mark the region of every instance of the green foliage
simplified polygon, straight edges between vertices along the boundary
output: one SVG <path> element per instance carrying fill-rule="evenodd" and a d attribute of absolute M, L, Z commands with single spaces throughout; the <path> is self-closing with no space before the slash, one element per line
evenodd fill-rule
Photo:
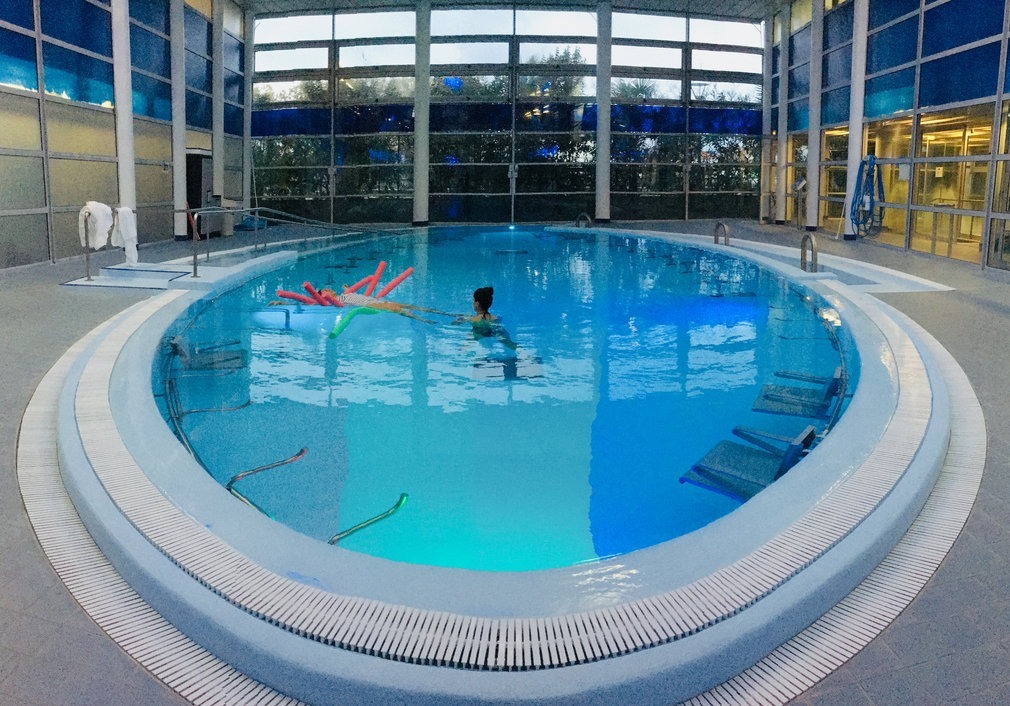
<path fill-rule="evenodd" d="M 526 65 L 536 73 L 520 77 L 519 91 L 520 95 L 556 99 L 583 95 L 584 76 L 571 75 L 570 70 L 572 66 L 583 66 L 587 64 L 578 47 L 573 50 L 569 46 L 563 49 L 555 49 L 553 53 L 545 57 L 534 57 Z"/>

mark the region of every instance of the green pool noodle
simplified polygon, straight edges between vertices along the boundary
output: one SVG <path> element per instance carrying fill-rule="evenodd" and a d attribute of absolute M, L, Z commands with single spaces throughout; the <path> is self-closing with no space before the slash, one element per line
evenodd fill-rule
<path fill-rule="evenodd" d="M 347 326 L 354 317 L 359 314 L 375 314 L 380 313 L 378 310 L 367 307 L 355 307 L 344 314 L 336 323 L 334 327 L 329 334 L 330 339 L 336 338 Z"/>

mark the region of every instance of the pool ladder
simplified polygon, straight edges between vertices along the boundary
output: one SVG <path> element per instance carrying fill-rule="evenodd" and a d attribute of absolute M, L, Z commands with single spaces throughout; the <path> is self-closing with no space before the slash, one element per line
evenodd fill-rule
<path fill-rule="evenodd" d="M 237 482 L 243 479 L 258 473 L 292 463 L 301 459 L 307 452 L 307 448 L 303 448 L 294 455 L 286 459 L 261 466 L 245 471 L 239 473 L 232 477 L 225 486 L 227 491 L 250 507 L 273 519 L 271 515 L 248 498 L 234 487 Z"/>
<path fill-rule="evenodd" d="M 719 221 L 715 226 L 713 235 L 715 244 L 719 244 L 720 236 L 720 232 L 722 235 L 724 244 L 728 246 L 730 243 L 730 230 L 728 225 L 724 222 Z"/>
<path fill-rule="evenodd" d="M 818 271 L 817 252 L 816 238 L 810 233 L 806 233 L 801 240 L 800 253 L 800 267 L 803 271 L 807 271 L 815 273 Z M 809 248 L 810 254 L 810 268 L 808 271 L 808 264 L 807 253 Z"/>
<path fill-rule="evenodd" d="M 583 212 L 576 218 L 575 225 L 578 228 L 587 228 L 593 226 L 593 220 L 587 212 Z"/>

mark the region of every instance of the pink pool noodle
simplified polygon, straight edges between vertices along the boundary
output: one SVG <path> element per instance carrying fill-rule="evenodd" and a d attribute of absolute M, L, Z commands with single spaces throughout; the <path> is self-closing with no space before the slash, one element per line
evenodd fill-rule
<path fill-rule="evenodd" d="M 315 289 L 311 283 L 307 281 L 303 283 L 303 287 L 315 301 L 315 303 L 325 306 L 329 305 L 329 302 Z"/>
<path fill-rule="evenodd" d="M 280 289 L 276 291 L 277 296 L 297 301 L 306 304 L 314 305 L 318 302 L 310 297 L 301 294 Z"/>
<path fill-rule="evenodd" d="M 351 293 L 355 292 L 363 286 L 373 280 L 374 275 L 369 275 L 358 282 L 349 288 L 345 288 L 343 293 Z"/>
<path fill-rule="evenodd" d="M 391 291 L 405 279 L 413 273 L 413 267 L 409 267 L 392 280 L 381 290 L 376 294 L 376 298 L 381 298 Z"/>
<path fill-rule="evenodd" d="M 371 296 L 380 279 L 381 276 L 387 265 L 386 261 L 380 261 L 373 276 L 372 280 L 369 284 L 365 292 L 365 296 Z"/>
<path fill-rule="evenodd" d="M 327 303 L 333 306 L 343 307 L 344 305 L 336 296 L 335 294 L 328 290 L 326 291 L 321 291 L 320 293 L 323 298 L 327 301 Z"/>

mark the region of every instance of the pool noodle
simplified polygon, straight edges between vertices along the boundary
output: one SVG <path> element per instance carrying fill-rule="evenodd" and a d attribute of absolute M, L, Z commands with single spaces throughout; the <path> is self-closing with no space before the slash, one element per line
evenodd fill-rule
<path fill-rule="evenodd" d="M 333 306 L 343 307 L 344 305 L 336 296 L 333 292 L 326 290 L 320 291 L 320 295 L 325 299 L 326 299 L 327 303 Z"/>
<path fill-rule="evenodd" d="M 409 267 L 405 270 L 386 285 L 376 296 L 376 298 L 381 298 L 391 291 L 405 279 L 413 273 L 413 267 Z"/>
<path fill-rule="evenodd" d="M 369 275 L 350 287 L 345 287 L 343 293 L 351 293 L 355 292 L 363 286 L 373 280 L 374 275 Z"/>
<path fill-rule="evenodd" d="M 313 305 L 317 304 L 316 300 L 310 297 L 297 293 L 279 289 L 276 292 L 277 296 L 297 301 L 301 303 Z"/>
<path fill-rule="evenodd" d="M 311 296 L 314 302 L 327 307 L 330 303 L 318 292 L 310 282 L 307 281 L 303 283 L 303 287 Z"/>
<path fill-rule="evenodd" d="M 356 307 L 351 309 L 341 316 L 329 334 L 330 339 L 336 338 L 347 326 L 354 317 L 359 314 L 376 314 L 380 311 L 366 307 Z"/>
<path fill-rule="evenodd" d="M 386 261 L 380 261 L 373 276 L 372 280 L 369 284 L 365 292 L 365 296 L 371 296 L 380 279 L 381 276 L 387 265 Z"/>

